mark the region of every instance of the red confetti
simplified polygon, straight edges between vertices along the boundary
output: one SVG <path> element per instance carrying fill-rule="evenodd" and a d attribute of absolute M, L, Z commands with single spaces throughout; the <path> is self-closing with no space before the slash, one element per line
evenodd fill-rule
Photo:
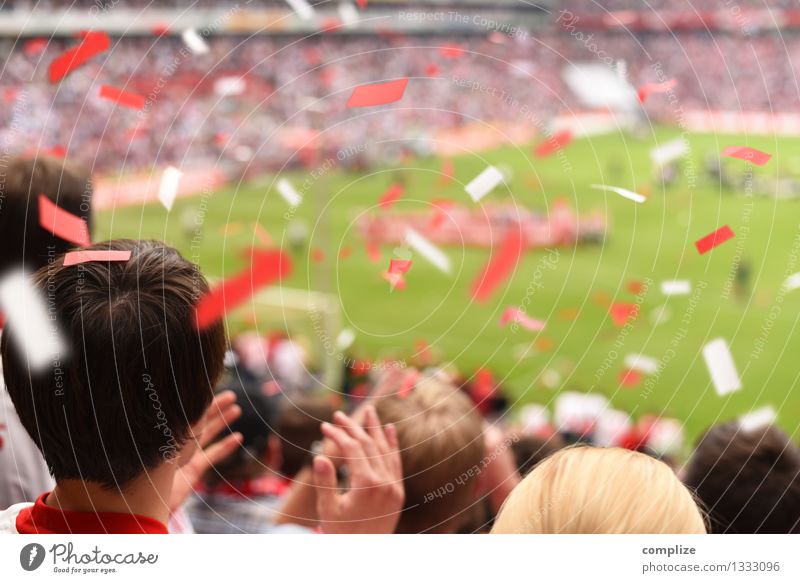
<path fill-rule="evenodd" d="M 440 184 L 444 185 L 452 182 L 455 172 L 453 160 L 447 159 L 442 161 Z"/>
<path fill-rule="evenodd" d="M 160 37 L 165 35 L 169 33 L 170 29 L 169 25 L 166 23 L 155 23 L 151 28 L 151 32 L 156 36 Z"/>
<path fill-rule="evenodd" d="M 84 34 L 83 38 L 80 44 L 66 51 L 51 62 L 49 69 L 49 79 L 51 83 L 56 83 L 100 53 L 109 49 L 111 45 L 110 39 L 106 33 L 100 32 L 89 32 Z"/>
<path fill-rule="evenodd" d="M 573 136 L 571 130 L 562 130 L 553 135 L 548 139 L 537 146 L 534 153 L 537 158 L 543 158 L 551 155 L 571 143 Z"/>
<path fill-rule="evenodd" d="M 46 48 L 48 44 L 48 39 L 37 38 L 26 41 L 23 46 L 23 50 L 27 56 L 34 56 L 39 54 L 43 52 Z"/>
<path fill-rule="evenodd" d="M 381 258 L 381 252 L 380 245 L 375 242 L 367 242 L 366 247 L 367 254 L 369 259 L 372 263 L 376 263 L 380 262 Z"/>
<path fill-rule="evenodd" d="M 431 63 L 426 66 L 425 72 L 426 76 L 431 77 L 435 77 L 439 76 L 440 72 L 440 68 L 435 63 Z"/>
<path fill-rule="evenodd" d="M 45 155 L 62 158 L 66 158 L 67 151 L 64 146 L 58 145 L 60 146 L 54 146 L 50 148 L 44 150 L 41 152 Z"/>
<path fill-rule="evenodd" d="M 379 207 L 383 209 L 391 208 L 397 200 L 403 196 L 405 188 L 402 184 L 395 183 L 382 195 L 379 201 Z"/>
<path fill-rule="evenodd" d="M 735 236 L 729 226 L 725 225 L 712 233 L 702 238 L 695 242 L 696 247 L 701 255 L 709 251 L 715 247 L 727 241 Z"/>
<path fill-rule="evenodd" d="M 508 307 L 503 313 L 500 319 L 500 325 L 504 326 L 511 322 L 515 322 L 527 329 L 533 331 L 540 331 L 544 329 L 546 325 L 543 321 L 532 318 L 523 311 L 515 307 Z"/>
<path fill-rule="evenodd" d="M 119 262 L 128 261 L 131 256 L 131 251 L 95 250 L 83 250 L 81 251 L 72 251 L 65 254 L 63 266 L 70 266 L 90 262 Z"/>
<path fill-rule="evenodd" d="M 392 258 L 394 259 L 390 259 L 389 273 L 404 274 L 408 272 L 412 264 L 412 260 L 408 260 L 396 259 Z"/>
<path fill-rule="evenodd" d="M 317 248 L 311 250 L 311 260 L 316 263 L 322 263 L 325 258 L 324 250 Z"/>
<path fill-rule="evenodd" d="M 454 59 L 462 57 L 465 53 L 465 49 L 461 45 L 453 44 L 447 44 L 439 47 L 439 52 L 442 57 L 450 59 Z"/>
<path fill-rule="evenodd" d="M 135 109 L 142 109 L 145 104 L 145 100 L 144 96 L 122 90 L 112 86 L 106 85 L 101 85 L 99 94 L 101 98 L 107 99 L 120 105 Z"/>
<path fill-rule="evenodd" d="M 349 246 L 347 247 L 342 248 L 339 254 L 339 259 L 341 260 L 345 260 L 351 256 L 353 250 L 352 247 Z"/>
<path fill-rule="evenodd" d="M 612 304 L 609 309 L 614 325 L 618 327 L 622 327 L 627 323 L 629 319 L 636 318 L 639 312 L 639 307 L 637 304 L 620 303 L 616 304 Z"/>
<path fill-rule="evenodd" d="M 677 83 L 676 79 L 671 79 L 662 83 L 654 83 L 642 85 L 638 90 L 638 99 L 643 104 L 649 95 L 657 93 L 666 93 L 675 87 Z"/>
<path fill-rule="evenodd" d="M 70 213 L 62 209 L 41 193 L 38 198 L 39 206 L 39 218 L 40 226 L 55 236 L 79 246 L 86 246 L 91 244 L 87 224 L 83 219 Z"/>
<path fill-rule="evenodd" d="M 457 205 L 454 201 L 447 199 L 437 199 L 432 202 L 434 209 L 434 213 L 428 225 L 430 230 L 436 230 L 440 228 L 448 218 L 448 211 Z"/>
<path fill-rule="evenodd" d="M 631 369 L 625 369 L 620 372 L 619 377 L 619 381 L 621 385 L 631 387 L 638 385 L 642 381 L 643 377 L 642 373 L 638 371 Z"/>
<path fill-rule="evenodd" d="M 729 146 L 723 150 L 722 155 L 747 161 L 751 161 L 758 166 L 762 166 L 770 160 L 772 156 L 769 154 L 756 149 L 742 146 Z"/>
<path fill-rule="evenodd" d="M 513 273 L 524 251 L 525 243 L 523 236 L 519 229 L 511 228 L 508 233 L 497 255 L 490 260 L 473 283 L 472 288 L 472 296 L 478 301 L 484 301 L 488 300 L 498 285 Z"/>
<path fill-rule="evenodd" d="M 403 79 L 381 83 L 377 83 L 359 86 L 354 89 L 346 104 L 348 108 L 362 107 L 366 107 L 389 104 L 400 100 L 403 96 L 409 79 L 404 77 Z"/>
<path fill-rule="evenodd" d="M 321 32 L 325 33 L 329 32 L 333 32 L 337 30 L 342 27 L 342 22 L 338 18 L 334 17 L 327 17 L 322 20 L 320 27 Z"/>
<path fill-rule="evenodd" d="M 195 325 L 197 329 L 201 330 L 215 323 L 229 311 L 242 304 L 258 289 L 289 275 L 292 269 L 291 260 L 284 252 L 273 250 L 253 250 L 253 257 L 251 265 L 248 269 L 222 282 L 203 296 L 199 301 L 195 309 Z"/>
<path fill-rule="evenodd" d="M 366 9 L 368 4 L 368 0 L 356 0 L 357 5 L 362 9 Z"/>
<path fill-rule="evenodd" d="M 636 295 L 640 294 L 643 291 L 644 287 L 643 283 L 640 281 L 634 281 L 629 282 L 627 287 L 629 292 Z"/>

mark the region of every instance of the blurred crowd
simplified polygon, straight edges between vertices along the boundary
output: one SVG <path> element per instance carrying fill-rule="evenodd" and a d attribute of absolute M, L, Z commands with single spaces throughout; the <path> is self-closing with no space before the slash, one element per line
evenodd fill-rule
<path fill-rule="evenodd" d="M 743 37 L 733 34 L 647 34 L 640 38 L 624 33 L 581 32 L 580 24 L 550 33 L 510 37 L 497 32 L 482 36 L 330 36 L 210 37 L 208 54 L 192 54 L 177 36 L 114 39 L 111 49 L 55 85 L 47 82 L 48 64 L 75 41 L 53 40 L 45 47 L 32 41 L 0 41 L 0 52 L 6 56 L 0 88 L 6 106 L 0 109 L 0 138 L 13 151 L 58 149 L 98 171 L 116 173 L 165 165 L 228 164 L 278 168 L 339 156 L 343 163 L 360 166 L 395 160 L 407 152 L 427 153 L 437 132 L 482 123 L 511 123 L 543 133 L 557 115 L 587 109 L 563 79 L 563 71 L 580 62 L 608 67 L 625 76 L 632 87 L 675 79 L 674 95 L 652 95 L 638 113 L 658 120 L 681 123 L 687 111 L 708 109 L 780 112 L 795 109 L 798 91 L 794 78 L 795 62 L 800 52 L 800 37 L 790 32 Z M 411 76 L 403 101 L 380 110 L 346 108 L 347 97 L 356 85 Z M 97 96 L 101 82 L 144 96 L 146 105 L 139 111 L 118 106 Z M 394 140 L 398 127 L 403 127 L 403 141 Z"/>

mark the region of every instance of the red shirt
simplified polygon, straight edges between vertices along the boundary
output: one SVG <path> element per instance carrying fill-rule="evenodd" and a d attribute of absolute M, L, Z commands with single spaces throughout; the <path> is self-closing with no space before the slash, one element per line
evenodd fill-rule
<path fill-rule="evenodd" d="M 133 514 L 110 512 L 87 512 L 65 511 L 46 505 L 44 501 L 49 493 L 45 493 L 40 496 L 33 505 L 22 509 L 17 516 L 15 524 L 18 533 L 23 534 L 168 534 L 167 526 L 152 518 Z"/>

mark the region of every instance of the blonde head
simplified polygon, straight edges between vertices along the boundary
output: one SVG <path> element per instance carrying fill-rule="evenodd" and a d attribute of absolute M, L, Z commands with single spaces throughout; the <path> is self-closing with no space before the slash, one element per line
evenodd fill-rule
<path fill-rule="evenodd" d="M 500 534 L 523 533 L 544 533 L 614 534 L 639 533 L 704 534 L 706 530 L 703 517 L 691 494 L 666 464 L 642 453 L 616 448 L 575 447 L 562 450 L 542 462 L 512 491 L 501 509 L 491 532 Z"/>

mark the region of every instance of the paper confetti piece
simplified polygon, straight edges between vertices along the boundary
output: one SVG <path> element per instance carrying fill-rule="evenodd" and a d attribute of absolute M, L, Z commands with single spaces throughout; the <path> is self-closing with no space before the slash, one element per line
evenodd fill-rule
<path fill-rule="evenodd" d="M 253 256 L 251 266 L 244 271 L 220 283 L 198 300 L 195 310 L 195 326 L 200 330 L 212 325 L 232 310 L 245 302 L 260 288 L 286 277 L 291 273 L 292 267 L 290 257 L 281 251 L 271 250 L 262 251 L 253 249 Z"/>
<path fill-rule="evenodd" d="M 100 32 L 92 32 L 85 34 L 80 44 L 66 51 L 51 62 L 49 69 L 49 79 L 51 83 L 56 83 L 73 71 L 86 63 L 97 55 L 109 49 L 111 45 L 110 39 L 106 33 Z"/>
<path fill-rule="evenodd" d="M 302 197 L 290 182 L 287 178 L 282 178 L 277 182 L 276 188 L 278 192 L 291 207 L 297 207 L 302 201 Z"/>
<path fill-rule="evenodd" d="M 181 36 L 183 41 L 195 55 L 203 55 L 209 53 L 210 49 L 204 38 L 194 29 L 188 29 L 183 31 Z"/>
<path fill-rule="evenodd" d="M 48 39 L 42 38 L 37 38 L 26 41 L 23 46 L 23 50 L 27 56 L 34 56 L 39 54 L 43 52 L 47 47 L 48 43 Z"/>
<path fill-rule="evenodd" d="M 400 100 L 403 96 L 409 80 L 408 78 L 403 78 L 398 80 L 380 83 L 376 83 L 358 86 L 353 91 L 346 104 L 348 108 L 367 107 L 389 104 Z"/>
<path fill-rule="evenodd" d="M 447 199 L 437 199 L 432 201 L 432 204 L 434 208 L 434 212 L 429 222 L 428 227 L 431 230 L 437 230 L 448 220 L 448 211 L 457 205 L 454 201 Z"/>
<path fill-rule="evenodd" d="M 287 3 L 297 15 L 297 16 L 303 20 L 309 20 L 313 18 L 315 13 L 313 7 L 305 0 L 286 0 Z"/>
<path fill-rule="evenodd" d="M 74 215 L 58 206 L 45 196 L 40 194 L 38 199 L 39 205 L 39 220 L 40 226 L 52 234 L 77 246 L 86 246 L 91 244 L 87 223 L 81 218 Z"/>
<path fill-rule="evenodd" d="M 719 338 L 707 343 L 703 349 L 703 356 L 713 382 L 717 394 L 721 396 L 740 390 L 742 386 L 734 361 L 727 343 L 723 338 Z"/>
<path fill-rule="evenodd" d="M 800 288 L 800 272 L 791 275 L 784 281 L 783 286 L 787 291 L 792 291 L 796 289 Z"/>
<path fill-rule="evenodd" d="M 691 282 L 688 280 L 667 280 L 661 282 L 661 290 L 662 294 L 667 296 L 676 295 L 688 295 L 691 291 Z"/>
<path fill-rule="evenodd" d="M 131 251 L 97 250 L 82 250 L 78 251 L 72 251 L 65 254 L 63 266 L 70 266 L 90 262 L 121 262 L 128 261 L 131 256 Z"/>
<path fill-rule="evenodd" d="M 623 303 L 617 303 L 610 306 L 609 311 L 615 326 L 620 327 L 624 326 L 628 321 L 630 319 L 637 317 L 639 312 L 639 307 L 637 304 Z"/>
<path fill-rule="evenodd" d="M 499 184 L 503 182 L 504 178 L 499 169 L 494 166 L 489 166 L 479 174 L 470 182 L 466 185 L 465 190 L 474 202 L 478 202 Z"/>
<path fill-rule="evenodd" d="M 228 76 L 217 79 L 214 83 L 214 93 L 221 97 L 237 96 L 243 94 L 247 88 L 247 83 L 245 78 L 238 76 Z"/>
<path fill-rule="evenodd" d="M 677 138 L 677 139 L 667 142 L 650 151 L 650 156 L 652 163 L 660 167 L 684 156 L 689 152 L 688 142 L 683 138 Z"/>
<path fill-rule="evenodd" d="M 508 307 L 503 313 L 500 319 L 500 325 L 504 326 L 511 322 L 515 322 L 527 329 L 533 331 L 540 331 L 545 329 L 546 323 L 540 320 L 532 318 L 518 308 L 514 307 Z"/>
<path fill-rule="evenodd" d="M 640 194 L 618 187 L 599 184 L 592 184 L 591 188 L 599 190 L 610 191 L 618 194 L 623 197 L 638 203 L 642 203 L 646 201 L 646 197 Z"/>
<path fill-rule="evenodd" d="M 379 207 L 383 209 L 388 209 L 392 207 L 396 201 L 403 196 L 405 188 L 401 183 L 393 183 L 390 187 L 381 197 L 379 201 Z"/>
<path fill-rule="evenodd" d="M 341 2 L 338 6 L 338 14 L 344 24 L 349 27 L 354 27 L 358 25 L 359 21 L 359 17 L 358 12 L 353 4 L 349 2 Z"/>
<path fill-rule="evenodd" d="M 722 156 L 730 157 L 750 161 L 759 166 L 763 166 L 773 157 L 769 154 L 756 149 L 742 146 L 729 146 L 722 151 Z"/>
<path fill-rule="evenodd" d="M 396 259 L 392 258 L 394 259 L 390 259 L 389 273 L 395 273 L 404 274 L 408 272 L 412 264 L 412 260 L 408 260 Z"/>
<path fill-rule="evenodd" d="M 502 282 L 513 274 L 525 248 L 524 238 L 519 229 L 511 227 L 508 232 L 498 252 L 491 257 L 489 261 L 472 284 L 472 297 L 478 301 L 485 301 L 489 299 L 495 290 Z"/>
<path fill-rule="evenodd" d="M 752 432 L 770 425 L 774 424 L 777 418 L 777 414 L 775 410 L 772 406 L 766 406 L 741 416 L 738 421 L 740 429 L 745 432 Z"/>
<path fill-rule="evenodd" d="M 179 183 L 182 176 L 182 172 L 173 166 L 169 166 L 164 171 L 161 178 L 158 197 L 163 206 L 170 212 L 178 191 Z"/>
<path fill-rule="evenodd" d="M 702 238 L 695 242 L 696 247 L 701 255 L 722 244 L 735 236 L 729 226 L 725 225 L 712 233 Z"/>
<path fill-rule="evenodd" d="M 538 158 L 543 158 L 551 155 L 570 144 L 573 138 L 571 130 L 565 129 L 554 134 L 544 141 L 539 144 L 534 151 L 535 156 Z"/>
<path fill-rule="evenodd" d="M 380 262 L 382 254 L 381 253 L 380 245 L 373 241 L 368 241 L 365 246 L 368 258 L 372 263 L 376 263 Z"/>
<path fill-rule="evenodd" d="M 618 379 L 620 384 L 627 387 L 632 387 L 636 386 L 641 383 L 645 376 L 640 372 L 636 370 L 628 369 L 624 369 L 620 371 Z"/>
<path fill-rule="evenodd" d="M 451 270 L 450 260 L 442 251 L 412 228 L 406 229 L 405 241 L 407 245 L 411 247 L 421 255 L 426 258 L 429 262 L 443 272 L 449 274 Z"/>
<path fill-rule="evenodd" d="M 443 57 L 449 59 L 454 59 L 462 57 L 466 52 L 463 46 L 456 44 L 447 44 L 445 45 L 441 45 L 438 49 L 439 54 Z"/>
<path fill-rule="evenodd" d="M 676 79 L 671 79 L 661 83 L 651 83 L 642 85 L 638 90 L 638 99 L 643 104 L 649 95 L 659 93 L 665 93 L 674 88 L 677 84 Z"/>
<path fill-rule="evenodd" d="M 4 325 L 12 332 L 18 350 L 21 356 L 26 356 L 31 370 L 38 371 L 63 359 L 64 345 L 60 335 L 50 319 L 45 300 L 38 289 L 33 286 L 25 272 L 21 270 L 15 270 L 5 274 L 0 282 L 0 305 L 5 317 Z"/>
<path fill-rule="evenodd" d="M 119 105 L 135 109 L 142 109 L 145 104 L 145 97 L 141 95 L 125 91 L 115 87 L 107 85 L 101 85 L 99 93 L 100 97 L 116 103 Z"/>
<path fill-rule="evenodd" d="M 624 363 L 627 368 L 651 375 L 656 373 L 658 369 L 658 362 L 655 358 L 635 353 L 630 353 L 624 358 Z"/>

